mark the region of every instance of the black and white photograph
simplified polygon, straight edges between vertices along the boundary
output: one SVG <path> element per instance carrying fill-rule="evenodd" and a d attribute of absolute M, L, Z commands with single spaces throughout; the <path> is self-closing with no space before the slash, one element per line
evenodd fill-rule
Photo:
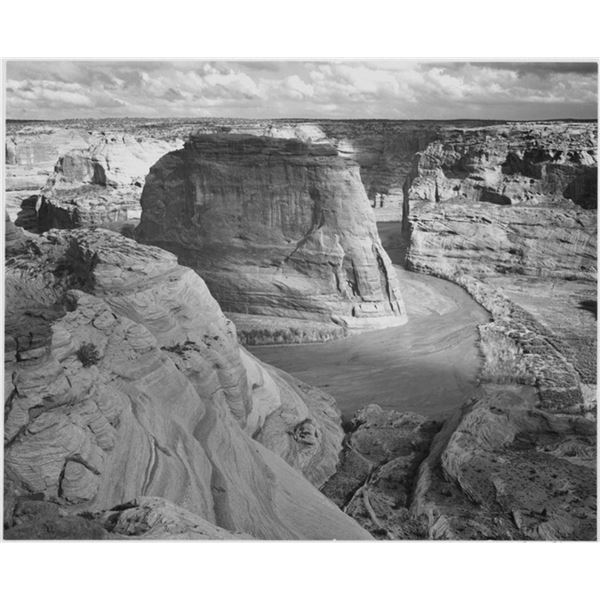
<path fill-rule="evenodd" d="M 8 61 L 6 65 L 6 265 L 5 378 L 9 385 L 5 415 L 5 538 L 310 539 L 590 540 L 596 537 L 596 486 L 597 63 L 585 62 L 239 61 Z M 490 105 L 501 106 L 502 119 L 482 119 Z"/>
<path fill-rule="evenodd" d="M 466 547 L 535 548 L 584 547 L 597 540 L 597 341 L 598 57 L 514 57 L 457 57 L 345 56 L 132 57 L 42 56 L 3 58 L 4 357 L 3 544 L 6 553 L 42 543 L 60 560 L 62 547 L 149 548 L 157 557 L 173 546 L 190 555 L 230 546 L 248 557 L 266 542 L 286 542 L 274 551 L 283 558 L 291 542 L 321 542 L 326 555 L 348 543 L 355 558 L 382 546 L 390 554 Z M 307 565 L 297 576 L 310 586 Z"/>

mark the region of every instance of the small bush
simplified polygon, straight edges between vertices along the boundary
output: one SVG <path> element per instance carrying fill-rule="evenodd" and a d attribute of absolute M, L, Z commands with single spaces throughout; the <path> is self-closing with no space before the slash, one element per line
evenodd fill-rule
<path fill-rule="evenodd" d="M 93 343 L 82 343 L 77 352 L 77 357 L 85 368 L 89 367 L 99 362 L 100 358 L 98 351 L 96 347 Z"/>

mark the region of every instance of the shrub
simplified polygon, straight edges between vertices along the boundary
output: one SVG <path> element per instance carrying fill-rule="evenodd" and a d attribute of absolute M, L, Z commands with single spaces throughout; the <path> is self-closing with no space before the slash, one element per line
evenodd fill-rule
<path fill-rule="evenodd" d="M 98 351 L 96 347 L 93 343 L 82 343 L 77 351 L 77 357 L 85 368 L 89 367 L 99 362 L 100 358 Z"/>

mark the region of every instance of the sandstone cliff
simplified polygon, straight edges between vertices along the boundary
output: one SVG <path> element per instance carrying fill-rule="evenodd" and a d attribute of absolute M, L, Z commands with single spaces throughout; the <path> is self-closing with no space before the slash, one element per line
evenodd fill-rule
<path fill-rule="evenodd" d="M 140 496 L 159 496 L 219 527 L 261 538 L 363 538 L 367 534 L 316 491 L 306 478 L 319 485 L 335 470 L 341 438 L 339 416 L 330 397 L 256 361 L 238 347 L 234 326 L 223 314 L 200 278 L 161 249 L 145 247 L 109 231 L 80 229 L 69 232 L 53 230 L 41 236 L 29 236 L 23 244 L 9 247 L 6 273 L 5 456 L 6 477 L 24 494 L 38 494 L 58 504 L 69 514 L 104 511 Z"/>
<path fill-rule="evenodd" d="M 173 124 L 159 129 L 124 120 L 116 122 L 92 121 L 87 124 L 82 121 L 45 124 L 27 124 L 20 126 L 9 123 L 6 141 L 6 178 L 5 187 L 8 211 L 11 219 L 21 226 L 32 231 L 44 231 L 54 227 L 69 228 L 91 225 L 117 226 L 116 224 L 139 218 L 139 199 L 144 178 L 151 165 L 163 154 L 182 145 L 182 126 Z"/>
<path fill-rule="evenodd" d="M 341 158 L 332 146 L 279 138 L 229 134 L 193 136 L 183 150 L 170 153 L 151 168 L 142 195 L 142 218 L 135 237 L 145 243 L 155 244 L 174 252 L 182 263 L 195 269 L 205 280 L 222 307 L 234 320 L 243 339 L 248 342 L 310 341 L 330 338 L 358 328 L 380 327 L 403 324 L 406 318 L 398 285 L 388 257 L 381 245 L 356 164 Z"/>
<path fill-rule="evenodd" d="M 387 414 L 371 409 L 357 415 L 337 474 L 322 488 L 377 537 L 423 537 L 433 539 L 596 539 L 596 287 L 597 257 L 595 124 L 532 123 L 441 131 L 438 139 L 416 156 L 413 171 L 405 186 L 406 266 L 452 280 L 464 288 L 489 311 L 493 321 L 479 326 L 483 363 L 479 389 L 432 440 L 423 437 L 425 423 L 407 415 Z M 390 426 L 403 428 L 412 423 L 399 437 L 416 443 L 412 452 L 381 452 L 390 446 Z M 418 454 L 428 442 L 430 446 L 417 471 Z"/>
<path fill-rule="evenodd" d="M 490 357 L 489 371 L 497 371 L 496 379 L 536 385 L 547 397 L 554 388 L 558 405 L 585 407 L 596 383 L 595 354 L 596 341 L 594 308 L 596 301 L 597 248 L 596 198 L 597 192 L 596 125 L 588 123 L 523 123 L 481 128 L 449 130 L 415 159 L 413 178 L 407 182 L 405 214 L 408 226 L 407 263 L 410 268 L 448 278 L 463 286 L 492 313 L 495 322 L 481 328 L 483 350 Z"/>
<path fill-rule="evenodd" d="M 160 140 L 137 138 L 129 135 L 109 136 L 105 135 L 93 136 L 89 146 L 84 149 L 69 150 L 59 157 L 53 173 L 41 190 L 38 212 L 38 228 L 41 232 L 55 227 L 66 228 L 105 225 L 117 226 L 133 220 L 137 223 L 141 212 L 139 201 L 145 177 L 151 165 L 167 152 L 183 143 L 178 141 L 172 143 Z"/>
<path fill-rule="evenodd" d="M 502 205 L 526 204 L 531 206 L 569 200 L 585 208 L 594 208 L 596 204 L 597 170 L 596 125 L 591 123 L 534 123 L 511 123 L 486 127 L 456 128 L 441 128 L 436 140 L 415 156 L 412 172 L 407 184 L 407 200 L 411 206 L 417 201 L 442 202 L 449 200 L 472 202 L 486 202 Z"/>
<path fill-rule="evenodd" d="M 404 196 L 403 189 L 405 181 L 411 172 L 414 154 L 423 150 L 436 139 L 443 123 L 425 122 L 366 120 L 364 121 L 322 121 L 317 123 L 342 155 L 355 160 L 360 166 L 360 174 L 377 221 L 401 221 Z"/>

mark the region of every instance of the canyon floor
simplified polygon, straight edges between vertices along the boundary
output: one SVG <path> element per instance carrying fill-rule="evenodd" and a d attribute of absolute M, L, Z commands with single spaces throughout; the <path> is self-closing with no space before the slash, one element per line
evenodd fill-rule
<path fill-rule="evenodd" d="M 302 380 L 326 390 L 335 398 L 344 418 L 348 419 L 358 410 L 371 403 L 379 404 L 382 408 L 413 412 L 430 417 L 444 417 L 463 404 L 477 385 L 477 376 L 481 363 L 477 342 L 477 325 L 489 320 L 488 313 L 457 285 L 435 277 L 407 271 L 397 264 L 400 260 L 399 244 L 401 224 L 397 222 L 378 223 L 378 229 L 383 245 L 393 262 L 402 288 L 409 320 L 406 325 L 352 336 L 343 339 L 317 344 L 257 346 L 249 349 L 258 358 L 290 373 Z"/>

